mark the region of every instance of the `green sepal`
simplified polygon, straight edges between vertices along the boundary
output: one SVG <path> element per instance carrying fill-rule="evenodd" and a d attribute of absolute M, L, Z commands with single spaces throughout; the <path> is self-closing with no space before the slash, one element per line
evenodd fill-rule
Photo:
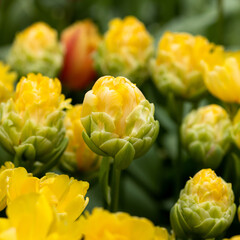
<path fill-rule="evenodd" d="M 130 164 L 134 158 L 135 154 L 135 150 L 132 144 L 128 142 L 126 142 L 126 143 L 115 156 L 114 160 L 116 165 L 117 169 L 122 170 L 127 168 Z"/>
<path fill-rule="evenodd" d="M 89 137 L 85 131 L 83 131 L 82 134 L 82 136 L 85 142 L 92 151 L 99 155 L 104 156 L 108 156 L 108 155 L 96 146 Z"/>
<path fill-rule="evenodd" d="M 41 161 L 38 161 L 38 159 L 34 162 L 33 169 L 33 174 L 37 176 L 41 176 L 45 174 L 46 172 L 50 170 L 57 164 L 65 150 L 68 144 L 68 138 L 64 138 L 60 145 L 52 150 L 49 154 L 45 155 L 39 159 Z M 47 160 L 49 161 L 46 161 Z"/>

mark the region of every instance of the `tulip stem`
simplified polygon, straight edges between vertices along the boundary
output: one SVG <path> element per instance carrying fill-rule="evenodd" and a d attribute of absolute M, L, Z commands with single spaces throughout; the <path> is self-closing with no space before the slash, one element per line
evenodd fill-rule
<path fill-rule="evenodd" d="M 110 209 L 112 212 L 116 212 L 118 210 L 119 192 L 120 182 L 121 170 L 118 169 L 115 162 L 114 160 L 112 170 L 111 187 L 111 200 Z"/>

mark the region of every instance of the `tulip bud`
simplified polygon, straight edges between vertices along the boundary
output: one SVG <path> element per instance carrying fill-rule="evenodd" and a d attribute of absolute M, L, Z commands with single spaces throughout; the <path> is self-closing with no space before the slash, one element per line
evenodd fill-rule
<path fill-rule="evenodd" d="M 134 17 L 130 16 L 122 20 L 117 18 L 111 21 L 109 25 L 109 29 L 106 33 L 102 42 L 99 46 L 98 50 L 95 57 L 95 63 L 98 71 L 103 75 L 123 76 L 128 78 L 139 86 L 145 80 L 149 77 L 148 64 L 149 60 L 153 54 L 153 40 L 142 23 Z"/>
<path fill-rule="evenodd" d="M 10 66 L 6 65 L 2 62 L 0 60 L 0 102 L 2 102 L 6 101 L 11 97 L 13 96 L 14 86 L 15 80 L 16 82 L 17 75 L 16 73 L 12 71 L 10 73 Z"/>
<path fill-rule="evenodd" d="M 171 210 L 170 219 L 172 227 L 177 237 L 185 238 L 188 237 L 201 239 L 214 238 L 222 234 L 232 223 L 236 210 L 236 206 L 234 203 L 234 196 L 231 185 L 230 183 L 226 183 L 221 177 L 217 177 L 214 171 L 210 169 L 203 169 L 197 173 L 194 177 L 188 180 L 183 190 L 181 190 L 179 198 Z"/>
<path fill-rule="evenodd" d="M 148 240 L 174 240 L 175 238 L 169 235 L 167 230 L 165 228 L 155 227 L 152 222 L 145 218 L 133 217 L 126 213 L 111 213 L 106 210 L 100 208 L 96 208 L 92 210 L 92 214 L 87 213 L 85 216 L 81 216 L 79 220 L 79 226 L 80 230 L 83 234 L 85 240 L 100 239 L 126 239 L 137 240 L 141 239 Z"/>
<path fill-rule="evenodd" d="M 240 103 L 240 98 L 239 94 L 240 88 L 240 52 L 235 52 L 213 51 L 203 62 L 202 60 L 202 65 L 204 69 L 204 78 L 205 84 L 208 90 L 216 97 L 222 100 L 222 101 L 236 103 Z"/>
<path fill-rule="evenodd" d="M 23 31 L 17 34 L 9 54 L 8 58 L 8 62 L 11 66 L 14 69 L 18 72 L 20 76 L 24 76 L 31 72 L 36 73 L 41 73 L 44 75 L 51 77 L 56 77 L 62 65 L 63 57 L 63 49 L 58 41 L 57 36 L 57 32 L 46 24 L 41 22 L 34 24 L 27 28 Z"/>
<path fill-rule="evenodd" d="M 67 148 L 62 157 L 61 161 L 61 165 L 68 170 L 72 171 L 76 171 L 77 167 L 81 171 L 88 171 L 93 170 L 99 167 L 100 157 L 89 149 L 89 148 L 82 138 L 83 127 L 80 119 L 81 117 L 82 105 L 76 105 L 72 108 L 66 111 L 66 115 L 64 120 L 64 124 L 66 129 L 66 136 L 68 137 L 69 141 Z"/>
<path fill-rule="evenodd" d="M 187 150 L 192 158 L 198 161 L 203 163 L 206 167 L 217 168 L 227 151 L 229 147 L 231 142 L 232 128 L 231 122 L 227 113 L 223 108 L 217 105 L 208 105 L 210 106 L 205 106 L 191 112 L 187 115 L 183 121 L 181 128 L 181 134 L 182 142 L 184 146 Z"/>
<path fill-rule="evenodd" d="M 209 43 L 207 39 L 201 36 L 196 36 L 196 37 L 186 33 L 176 33 L 166 32 L 159 41 L 157 55 L 156 59 L 151 61 L 151 68 L 153 80 L 156 86 L 160 92 L 164 94 L 173 93 L 174 95 L 182 97 L 186 99 L 191 99 L 197 97 L 206 91 L 206 88 L 204 84 L 203 77 L 202 69 L 200 63 L 202 59 L 205 59 L 209 52 L 214 48 L 214 44 Z"/>
<path fill-rule="evenodd" d="M 1 122 L 0 131 L 0 143 L 8 152 L 14 156 L 14 162 L 16 166 L 24 166 L 27 170 L 36 174 L 40 172 L 44 169 L 48 169 L 54 166 L 66 148 L 68 140 L 65 138 L 64 115 L 63 109 L 68 107 L 70 100 L 65 100 L 63 95 L 61 95 L 61 85 L 58 79 L 51 79 L 40 74 L 36 75 L 30 73 L 27 77 L 23 77 L 18 84 L 16 90 L 16 96 L 14 100 L 10 99 L 8 102 L 0 104 L 0 118 Z"/>
<path fill-rule="evenodd" d="M 85 21 L 80 21 L 70 26 L 63 31 L 61 35 L 61 42 L 65 48 L 64 62 L 62 71 L 60 77 L 60 79 L 64 85 L 73 90 L 80 90 L 87 87 L 96 77 L 96 73 L 93 66 L 93 54 L 96 50 L 98 46 L 101 39 L 97 28 L 92 21 L 88 20 L 83 20 Z"/>
<path fill-rule="evenodd" d="M 81 120 L 85 130 L 83 133 L 83 137 L 89 148 L 96 153 L 103 156 L 109 156 L 114 158 L 119 169 L 127 168 L 133 159 L 142 155 L 149 149 L 156 138 L 159 130 L 159 125 L 158 121 L 154 120 L 154 105 L 149 103 L 138 88 L 127 79 L 123 77 L 119 77 L 115 78 L 110 76 L 100 77 L 93 87 L 92 90 L 87 92 L 83 102 Z"/>

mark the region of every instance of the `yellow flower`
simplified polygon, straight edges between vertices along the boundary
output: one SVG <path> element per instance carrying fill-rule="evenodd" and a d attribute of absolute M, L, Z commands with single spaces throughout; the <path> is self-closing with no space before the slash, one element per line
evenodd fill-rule
<path fill-rule="evenodd" d="M 42 22 L 37 22 L 39 23 L 35 23 L 18 34 L 16 38 L 16 44 L 21 44 L 22 47 L 35 54 L 40 56 L 44 54 L 44 50 L 45 48 L 49 48 L 57 43 L 57 33 L 54 29 L 50 28 L 47 24 Z"/>
<path fill-rule="evenodd" d="M 40 74 L 34 74 L 30 73 L 26 77 L 22 77 L 16 88 L 16 93 L 15 102 L 16 110 L 23 116 L 29 114 L 31 118 L 35 118 L 36 122 L 40 122 L 44 120 L 46 116 L 50 114 L 56 110 L 61 110 L 65 108 L 69 107 L 70 99 L 65 100 L 64 94 L 61 94 L 61 83 L 57 78 L 53 79 L 47 77 Z"/>
<path fill-rule="evenodd" d="M 12 71 L 13 72 L 8 71 L 10 70 L 10 66 L 5 64 L 4 63 L 0 61 L 0 102 L 3 102 L 7 100 L 11 97 L 12 97 L 14 89 L 14 84 L 16 80 L 17 76 L 17 74 L 16 73 Z"/>
<path fill-rule="evenodd" d="M 65 218 L 58 218 L 54 210 L 47 200 L 45 196 L 35 193 L 32 193 L 21 196 L 10 203 L 7 209 L 7 213 L 8 219 L 0 218 L 0 236 L 1 240 L 78 240 L 82 238 L 79 231 L 76 227 L 76 223 L 71 223 L 67 222 Z"/>
<path fill-rule="evenodd" d="M 229 239 L 226 239 L 226 238 L 223 240 L 240 240 L 240 235 L 236 235 L 238 236 L 234 236 Z"/>
<path fill-rule="evenodd" d="M 213 170 L 209 169 L 204 169 L 200 171 L 192 178 L 188 191 L 190 194 L 199 196 L 198 197 L 198 202 L 201 203 L 208 201 L 214 202 L 215 204 L 219 206 L 225 211 L 232 203 L 234 199 L 230 192 L 232 192 L 231 188 L 231 184 L 227 184 L 222 178 L 218 177 L 217 176 Z"/>
<path fill-rule="evenodd" d="M 80 230 L 83 234 L 85 240 L 137 240 L 141 239 L 148 240 L 166 240 L 171 239 L 166 229 L 157 227 L 154 226 L 152 222 L 147 219 L 143 218 L 133 217 L 126 213 L 111 213 L 106 210 L 100 208 L 96 208 L 92 210 L 92 214 L 86 213 L 86 216 L 81 216 L 78 223 Z"/>
<path fill-rule="evenodd" d="M 105 76 L 97 80 L 92 89 L 85 94 L 82 110 L 81 120 L 84 127 L 83 136 L 85 141 L 94 152 L 100 155 L 113 157 L 117 161 L 118 168 L 123 169 L 129 165 L 133 159 L 142 155 L 149 149 L 156 138 L 158 133 L 159 127 L 158 121 L 154 120 L 154 105 L 149 103 L 139 89 L 127 79 L 123 77 L 119 77 L 115 78 L 110 76 Z"/>
<path fill-rule="evenodd" d="M 10 176 L 7 180 L 6 189 L 7 187 L 7 204 L 8 204 L 18 197 L 28 193 L 35 193 L 39 192 L 39 183 L 40 183 L 38 178 L 32 176 L 32 174 L 27 172 L 25 168 L 21 167 L 17 168 L 12 169 L 12 172 Z"/>
<path fill-rule="evenodd" d="M 84 199 L 88 189 L 89 185 L 87 182 L 82 181 L 78 181 L 73 178 L 70 178 L 66 175 L 58 175 L 51 173 L 49 173 L 40 180 L 40 193 L 45 195 L 51 204 L 56 207 L 56 211 L 60 214 L 64 215 L 71 222 L 75 221 L 80 215 L 83 211 L 88 203 L 89 199 L 88 198 Z"/>
<path fill-rule="evenodd" d="M 7 185 L 9 181 L 9 178 L 12 174 L 14 167 L 14 165 L 10 162 L 6 162 L 5 165 L 1 166 L 0 171 L 0 211 L 4 209 L 6 207 L 7 201 Z"/>
<path fill-rule="evenodd" d="M 151 64 L 152 66 L 153 80 L 160 91 L 165 94 L 172 92 L 177 95 L 188 99 L 195 97 L 199 95 L 205 91 L 205 85 L 204 87 L 202 68 L 200 62 L 207 57 L 210 51 L 215 47 L 214 44 L 209 43 L 207 39 L 201 36 L 193 36 L 187 33 L 178 33 L 166 32 L 162 37 L 159 42 L 158 47 L 157 56 L 156 60 L 153 60 Z"/>
<path fill-rule="evenodd" d="M 119 77 L 115 78 L 110 76 L 105 77 L 101 77 L 94 85 L 91 91 L 87 92 L 84 99 L 84 103 L 82 109 L 82 118 L 89 115 L 93 112 L 104 112 L 108 114 L 113 119 L 115 126 L 114 133 L 118 134 L 119 137 L 125 137 L 126 133 L 127 116 L 137 107 L 142 100 L 145 100 L 145 97 L 137 87 L 124 77 Z"/>
<path fill-rule="evenodd" d="M 139 20 L 132 16 L 128 16 L 122 20 L 118 18 L 112 20 L 109 25 L 109 29 L 106 33 L 104 37 L 103 41 L 99 46 L 98 51 L 95 57 L 95 62 L 97 67 L 102 75 L 124 76 L 130 79 L 140 85 L 149 75 L 148 68 L 148 62 L 151 57 L 153 53 L 153 39 L 147 31 L 143 23 L 142 24 Z"/>
<path fill-rule="evenodd" d="M 232 141 L 232 124 L 230 119 L 227 113 L 221 106 L 215 104 L 211 104 L 213 105 L 204 106 L 196 110 L 194 110 L 187 115 L 184 120 L 181 127 L 181 133 L 182 143 L 189 153 L 193 159 L 204 164 L 205 167 L 217 168 L 221 162 L 229 147 Z"/>
<path fill-rule="evenodd" d="M 204 70 L 204 79 L 206 86 L 211 93 L 216 97 L 226 102 L 240 103 L 240 98 L 239 94 L 240 88 L 240 82 L 239 78 L 240 74 L 240 52 L 233 52 L 213 51 L 202 63 Z"/>
<path fill-rule="evenodd" d="M 99 167 L 99 156 L 92 152 L 86 144 L 83 139 L 82 136 L 83 127 L 80 119 L 81 117 L 82 105 L 74 105 L 71 109 L 67 110 L 64 122 L 66 130 L 66 136 L 68 137 L 69 141 L 68 146 L 64 154 L 63 155 L 63 160 L 62 158 L 63 163 L 68 164 L 74 163 L 77 164 L 78 169 L 82 171 L 86 171 L 94 169 L 98 167 Z"/>
<path fill-rule="evenodd" d="M 152 37 L 148 33 L 143 23 L 142 24 L 139 20 L 132 16 L 129 16 L 122 20 L 118 18 L 112 20 L 109 24 L 109 29 L 104 38 L 106 46 L 109 52 L 112 52 L 121 55 L 126 56 L 126 60 L 129 65 L 131 64 L 130 59 L 127 58 L 128 54 L 140 60 L 145 60 L 147 52 L 146 51 L 152 43 L 153 41 Z"/>
<path fill-rule="evenodd" d="M 231 183 L 226 183 L 222 178 L 217 176 L 213 170 L 209 169 L 201 169 L 194 177 L 187 181 L 185 188 L 181 190 L 180 195 L 178 200 L 172 208 L 170 214 L 171 225 L 177 237 L 184 238 L 190 237 L 193 239 L 200 238 L 202 239 L 215 238 L 223 233 L 232 223 L 236 210 L 236 206 L 234 202 L 234 192 L 233 194 Z"/>
<path fill-rule="evenodd" d="M 8 59 L 9 64 L 20 73 L 20 76 L 26 75 L 30 72 L 41 73 L 48 76 L 52 77 L 56 76 L 62 64 L 63 58 L 63 52 L 62 47 L 58 41 L 57 31 L 53 29 L 45 23 L 41 22 L 38 22 L 25 29 L 25 30 L 17 34 L 11 49 Z"/>
<path fill-rule="evenodd" d="M 68 140 L 65 136 L 64 117 L 65 113 L 62 109 L 70 107 L 70 99 L 65 100 L 65 96 L 61 94 L 61 85 L 58 79 L 53 79 L 45 77 L 40 74 L 35 75 L 31 73 L 26 77 L 22 77 L 20 81 L 17 85 L 16 92 L 14 100 L 10 98 L 7 102 L 0 105 L 0 119 L 1 123 L 0 128 L 0 143 L 4 149 L 10 153 L 14 159 L 14 163 L 17 167 L 20 166 L 24 167 L 35 175 L 42 175 L 48 170 L 52 168 L 59 160 L 64 151 L 67 146 Z"/>
<path fill-rule="evenodd" d="M 78 181 L 73 178 L 70 178 L 66 175 L 60 175 L 49 173 L 40 179 L 34 177 L 23 168 L 22 167 L 16 168 L 10 163 L 6 163 L 0 170 L 0 188 L 1 210 L 5 207 L 7 202 L 8 205 L 21 196 L 31 193 L 39 193 L 45 196 L 51 206 L 53 206 L 56 212 L 60 217 L 63 216 L 67 221 L 72 222 L 76 220 L 80 215 L 85 208 L 88 203 L 89 199 L 88 198 L 84 199 L 88 189 L 89 185 L 87 182 L 82 181 Z"/>

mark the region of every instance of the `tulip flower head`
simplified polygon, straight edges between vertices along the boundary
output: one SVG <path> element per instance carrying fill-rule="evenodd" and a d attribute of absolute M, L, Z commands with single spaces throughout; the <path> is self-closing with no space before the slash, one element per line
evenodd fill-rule
<path fill-rule="evenodd" d="M 181 192 L 178 200 L 171 210 L 170 217 L 172 227 L 177 237 L 186 238 L 186 237 L 207 239 L 208 238 L 214 238 L 218 236 L 228 228 L 232 222 L 236 211 L 236 206 L 234 203 L 234 196 L 231 185 L 230 183 L 226 183 L 221 177 L 217 177 L 214 171 L 210 169 L 203 169 L 197 173 L 194 177 L 189 179 Z"/>
<path fill-rule="evenodd" d="M 61 35 L 61 42 L 65 48 L 64 61 L 63 68 L 60 77 L 62 83 L 70 89 L 75 90 L 80 90 L 86 88 L 96 77 L 96 73 L 94 69 L 93 62 L 93 56 L 100 42 L 101 38 L 97 28 L 93 22 L 89 20 L 83 20 L 75 23 L 64 30 Z"/>
<path fill-rule="evenodd" d="M 240 88 L 240 52 L 233 52 L 213 51 L 205 61 L 202 61 L 202 65 L 204 70 L 204 78 L 205 84 L 208 90 L 216 97 L 226 102 L 233 103 L 240 103 L 240 98 L 239 94 Z"/>
<path fill-rule="evenodd" d="M 7 214 L 8 218 L 0 218 L 0 238 L 3 240 L 57 240 L 77 240 L 81 239 L 81 235 L 75 223 L 69 222 L 63 217 L 59 218 L 56 214 L 53 207 L 50 205 L 45 196 L 37 193 L 30 193 L 19 197 L 9 204 L 7 210 Z"/>
<path fill-rule="evenodd" d="M 8 58 L 8 62 L 12 68 L 18 72 L 20 76 L 26 75 L 31 72 L 37 73 L 41 73 L 47 76 L 52 77 L 56 77 L 59 71 L 62 64 L 63 58 L 63 49 L 57 38 L 57 32 L 45 23 L 39 22 L 32 25 L 21 32 L 17 34 L 9 54 Z"/>
<path fill-rule="evenodd" d="M 157 137 L 159 126 L 158 122 L 153 118 L 154 110 L 154 105 L 149 103 L 139 89 L 127 79 L 123 77 L 119 77 L 115 78 L 110 76 L 106 76 L 101 78 L 96 82 L 91 91 L 87 92 L 83 102 L 81 120 L 85 130 L 83 133 L 84 140 L 93 151 L 100 155 L 113 157 L 118 162 L 119 160 L 119 168 L 125 168 L 129 165 L 133 158 L 143 155 L 150 147 Z"/>
<path fill-rule="evenodd" d="M 79 222 L 79 228 L 80 228 L 85 240 L 95 240 L 99 239 L 110 240 L 117 239 L 136 240 L 140 239 L 149 240 L 155 239 L 156 240 L 167 240 L 174 239 L 174 237 L 169 235 L 165 228 L 155 227 L 152 222 L 144 218 L 133 217 L 126 213 L 111 213 L 106 210 L 100 208 L 96 208 L 92 210 L 92 214 L 87 213 L 85 216 L 81 216 Z"/>
<path fill-rule="evenodd" d="M 4 209 L 8 204 L 8 206 L 17 199 L 22 196 L 33 193 L 38 194 L 44 195 L 53 209 L 58 217 L 63 217 L 69 222 L 74 222 L 81 214 L 87 205 L 89 200 L 88 198 L 85 198 L 89 185 L 88 182 L 79 181 L 66 175 L 59 175 L 51 173 L 47 173 L 44 177 L 41 178 L 33 177 L 32 174 L 27 172 L 25 168 L 21 167 L 15 168 L 13 164 L 8 161 L 0 170 L 0 210 Z"/>
<path fill-rule="evenodd" d="M 156 59 L 151 61 L 152 76 L 155 84 L 159 91 L 164 94 L 172 93 L 177 96 L 187 99 L 191 99 L 197 97 L 206 91 L 206 88 L 204 84 L 202 68 L 200 63 L 202 59 L 205 59 L 215 46 L 213 44 L 209 43 L 207 39 L 201 36 L 193 36 L 187 33 L 176 33 L 166 32 L 159 41 L 157 55 Z"/>
<path fill-rule="evenodd" d="M 103 75 L 123 76 L 129 78 L 133 82 L 139 85 L 148 78 L 149 74 L 148 69 L 148 63 L 153 53 L 153 40 L 142 23 L 134 17 L 128 16 L 122 20 L 117 18 L 112 20 L 109 25 L 109 29 L 106 33 L 102 42 L 99 46 L 97 53 L 95 57 L 96 66 L 100 73 Z"/>
<path fill-rule="evenodd" d="M 215 168 L 219 165 L 227 151 L 229 147 L 231 142 L 232 132 L 232 125 L 229 117 L 226 111 L 221 107 L 217 105 L 208 105 L 210 106 L 205 106 L 191 112 L 187 115 L 183 121 L 181 128 L 181 134 L 182 142 L 184 146 L 189 153 L 191 157 L 199 162 L 201 162 L 207 167 Z"/>
<path fill-rule="evenodd" d="M 14 84 L 17 78 L 17 74 L 15 73 L 16 72 L 10 71 L 10 66 L 5 64 L 4 63 L 0 61 L 0 102 L 4 102 L 8 100 L 9 98 L 13 96 L 14 86 Z"/>
<path fill-rule="evenodd" d="M 83 127 L 81 121 L 81 117 L 82 105 L 79 104 L 74 106 L 70 109 L 67 110 L 66 115 L 64 120 L 64 124 L 66 129 L 66 136 L 68 137 L 69 141 L 67 148 L 63 155 L 61 162 L 68 169 L 70 168 L 73 172 L 77 167 L 81 171 L 86 171 L 93 170 L 99 167 L 100 157 L 89 149 L 89 148 L 82 138 Z"/>
<path fill-rule="evenodd" d="M 63 109 L 68 107 L 70 100 L 65 100 L 64 96 L 61 93 L 61 85 L 59 80 L 45 77 L 40 74 L 30 74 L 26 77 L 23 77 L 18 84 L 16 90 L 16 96 L 14 100 L 10 99 L 8 102 L 0 104 L 1 120 L 0 131 L 5 134 L 0 134 L 1 144 L 9 153 L 13 155 L 15 159 L 14 161 L 16 166 L 23 166 L 31 171 L 35 171 L 37 167 L 40 171 L 41 167 L 53 166 L 62 154 L 67 145 L 67 139 L 65 138 L 64 115 Z"/>

